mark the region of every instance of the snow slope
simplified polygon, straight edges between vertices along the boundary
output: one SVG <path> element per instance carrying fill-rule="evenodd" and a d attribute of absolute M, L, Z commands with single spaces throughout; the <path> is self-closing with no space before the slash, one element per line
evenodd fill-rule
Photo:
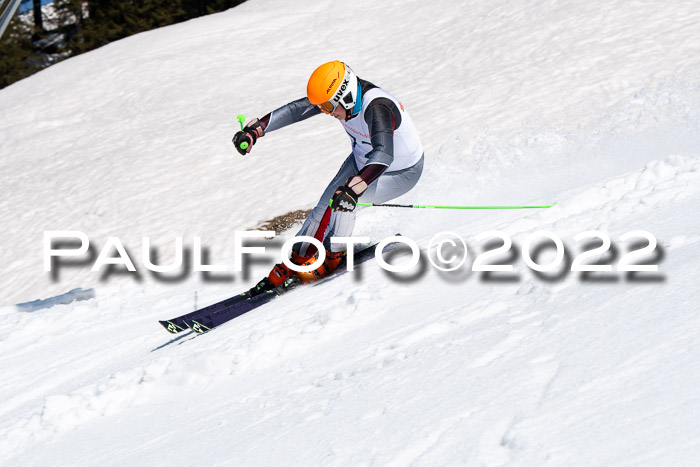
<path fill-rule="evenodd" d="M 0 450 L 9 465 L 550 465 L 695 465 L 700 457 L 699 396 L 700 355 L 698 303 L 700 136 L 700 12 L 694 2 L 367 2 L 294 2 L 251 0 L 230 11 L 132 37 L 59 64 L 0 91 L 0 216 L 4 221 L 0 314 Z M 172 258 L 174 238 L 201 236 L 215 263 L 232 266 L 232 233 L 288 211 L 311 207 L 350 149 L 341 128 L 323 115 L 268 135 L 243 159 L 230 147 L 237 112 L 256 117 L 304 94 L 307 76 L 319 63 L 337 58 L 347 61 L 359 75 L 391 90 L 411 112 L 426 146 L 426 169 L 419 185 L 401 201 L 425 204 L 558 204 L 549 210 L 476 212 L 365 209 L 358 217 L 357 233 L 379 239 L 398 231 L 426 249 L 433 234 L 445 229 L 463 235 L 474 253 L 484 245 L 475 236 L 495 228 L 511 235 L 518 251 L 530 233 L 548 229 L 562 238 L 571 256 L 579 251 L 574 235 L 592 229 L 608 232 L 618 250 L 627 251 L 621 234 L 644 229 L 658 238 L 659 273 L 623 274 L 535 273 L 516 257 L 514 274 L 489 278 L 470 270 L 474 254 L 461 270 L 448 274 L 424 265 L 414 274 L 393 278 L 372 263 L 321 286 L 304 288 L 204 336 L 172 340 L 155 321 L 211 303 L 249 286 L 265 273 L 273 261 L 255 263 L 249 272 L 210 282 L 195 273 L 174 281 L 157 280 L 140 266 L 141 237 L 150 236 L 165 264 Z M 46 230 L 79 230 L 88 234 L 98 252 L 111 235 L 122 239 L 141 272 L 140 282 L 132 275 L 91 273 L 89 264 L 62 269 L 56 281 L 42 269 L 42 237 Z M 94 290 L 94 299 L 25 312 L 13 305 L 59 295 L 79 287 Z"/>

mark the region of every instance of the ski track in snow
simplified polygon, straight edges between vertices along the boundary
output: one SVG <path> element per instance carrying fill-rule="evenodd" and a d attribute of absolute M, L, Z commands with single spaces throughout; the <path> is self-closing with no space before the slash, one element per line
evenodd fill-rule
<path fill-rule="evenodd" d="M 2 154 L 0 215 L 6 222 L 0 319 L 0 451 L 8 465 L 444 465 L 695 465 L 700 455 L 698 377 L 700 369 L 698 298 L 700 167 L 699 11 L 694 2 L 557 3 L 467 2 L 357 2 L 340 11 L 329 1 L 300 6 L 277 0 L 252 0 L 230 11 L 132 37 L 60 64 L 0 91 L 0 150 Z M 413 279 L 391 278 L 373 262 L 319 286 L 307 286 L 203 336 L 168 337 L 155 321 L 189 311 L 195 291 L 202 306 L 250 286 L 269 266 L 255 265 L 250 275 L 218 284 L 191 277 L 172 283 L 117 275 L 103 282 L 86 267 L 66 268 L 55 283 L 41 270 L 41 235 L 44 230 L 82 229 L 101 247 L 112 234 L 124 239 L 134 260 L 140 257 L 140 237 L 151 236 L 166 262 L 172 253 L 172 236 L 203 236 L 215 263 L 230 263 L 233 230 L 242 230 L 289 210 L 309 207 L 349 150 L 335 122 L 307 121 L 267 136 L 249 157 L 239 159 L 230 146 L 236 112 L 261 113 L 302 96 L 308 72 L 325 59 L 345 59 L 359 73 L 401 97 L 415 120 L 426 148 L 426 168 L 420 184 L 400 201 L 428 204 L 558 204 L 536 211 L 468 212 L 368 208 L 358 214 L 356 232 L 379 239 L 398 232 L 417 241 L 425 255 L 433 233 L 447 229 L 463 236 L 473 252 L 462 270 L 447 275 L 428 268 Z M 516 247 L 535 230 L 552 230 L 575 253 L 574 234 L 595 229 L 608 232 L 616 247 L 625 231 L 648 230 L 659 240 L 658 274 L 534 274 L 517 258 L 512 281 L 470 272 L 478 233 L 500 229 L 511 236 Z M 93 299 L 22 312 L 11 304 L 56 296 L 76 287 L 95 288 Z M 231 55 L 244 36 L 247 44 L 282 36 L 286 40 L 251 57 L 248 67 L 231 66 Z M 318 24 L 352 24 L 353 44 Z M 290 160 L 319 175 L 300 181 Z M 366 53 L 382 41 L 392 45 L 389 56 Z M 270 187 L 293 186 L 292 193 Z"/>

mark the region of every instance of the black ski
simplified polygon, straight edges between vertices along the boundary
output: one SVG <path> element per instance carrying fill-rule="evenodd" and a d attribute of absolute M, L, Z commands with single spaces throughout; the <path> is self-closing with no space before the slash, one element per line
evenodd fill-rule
<path fill-rule="evenodd" d="M 178 317 L 159 321 L 160 324 L 169 332 L 175 334 L 187 330 L 188 326 L 185 320 L 194 319 L 201 315 L 206 315 L 231 306 L 250 298 L 249 292 L 245 292 L 238 295 L 231 297 L 220 302 L 215 303 L 199 310 L 194 311 Z"/>
<path fill-rule="evenodd" d="M 255 296 L 251 298 L 248 292 L 240 295 L 248 297 L 228 305 L 216 307 L 216 304 L 201 310 L 197 313 L 191 313 L 182 317 L 184 322 L 185 326 L 199 333 L 206 333 L 226 322 L 257 308 L 269 302 L 275 298 L 305 284 L 298 282 L 292 282 Z M 354 253 L 354 264 L 358 265 L 374 257 L 377 244 L 372 244 Z M 347 272 L 344 261 L 336 270 L 328 276 L 312 284 L 319 285 Z M 391 243 L 383 251 L 390 251 L 396 248 L 400 243 Z"/>
<path fill-rule="evenodd" d="M 281 291 L 274 290 L 265 292 L 240 302 L 229 307 L 218 310 L 206 315 L 200 315 L 195 318 L 189 318 L 185 320 L 188 327 L 194 331 L 200 333 L 205 333 L 210 331 L 220 325 L 252 310 L 270 301 L 285 292 Z M 297 284 L 284 290 L 286 293 Z"/>

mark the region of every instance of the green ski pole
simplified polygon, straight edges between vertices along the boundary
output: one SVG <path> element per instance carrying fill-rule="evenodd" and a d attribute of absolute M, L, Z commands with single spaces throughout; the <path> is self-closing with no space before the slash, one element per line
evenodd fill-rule
<path fill-rule="evenodd" d="M 356 206 L 377 207 L 387 207 L 410 208 L 422 208 L 445 209 L 466 209 L 475 210 L 498 209 L 539 209 L 550 208 L 556 205 L 556 201 L 553 205 L 527 206 L 455 206 L 433 205 L 414 205 L 392 204 L 359 203 Z"/>

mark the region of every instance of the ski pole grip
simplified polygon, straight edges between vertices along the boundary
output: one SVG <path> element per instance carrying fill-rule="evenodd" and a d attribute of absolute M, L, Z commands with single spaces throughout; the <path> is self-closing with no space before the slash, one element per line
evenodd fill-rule
<path fill-rule="evenodd" d="M 240 125 L 242 131 L 244 128 L 245 117 L 243 114 L 239 114 L 236 118 Z M 239 144 L 239 148 L 244 151 L 248 149 L 249 145 L 248 141 L 244 141 Z"/>

